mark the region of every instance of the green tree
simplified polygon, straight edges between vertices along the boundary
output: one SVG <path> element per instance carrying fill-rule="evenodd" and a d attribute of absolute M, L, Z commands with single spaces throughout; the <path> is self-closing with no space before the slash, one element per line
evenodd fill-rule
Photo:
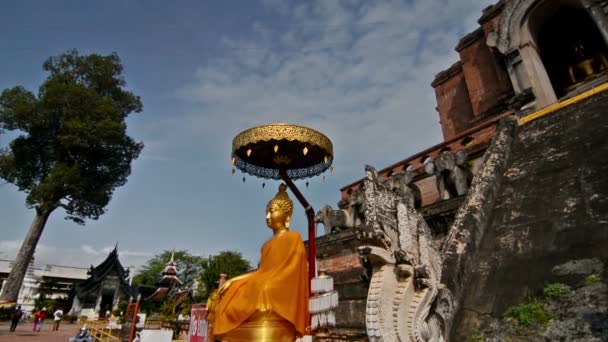
<path fill-rule="evenodd" d="M 131 171 L 131 162 L 139 156 L 144 144 L 135 141 L 127 135 L 125 119 L 131 112 L 141 112 L 142 104 L 139 97 L 124 89 L 126 83 L 121 75 L 123 68 L 118 55 L 114 53 L 106 56 L 95 54 L 80 56 L 76 49 L 46 60 L 42 68 L 50 74 L 39 88 L 37 95 L 19 86 L 3 90 L 0 96 L 0 130 L 11 131 L 20 134 L 0 154 L 0 177 L 26 193 L 26 206 L 35 210 L 35 217 L 23 242 L 0 298 L 4 300 L 16 300 L 26 271 L 49 216 L 55 209 L 62 208 L 67 213 L 66 218 L 82 225 L 86 219 L 98 219 L 105 211 L 115 189 L 125 184 Z"/>
<path fill-rule="evenodd" d="M 146 263 L 138 274 L 134 276 L 133 281 L 134 285 L 139 285 L 154 286 L 160 278 L 161 273 L 173 255 L 179 273 L 178 277 L 182 282 L 184 287 L 191 287 L 200 276 L 202 272 L 203 258 L 192 255 L 187 250 L 170 251 L 166 250 L 160 254 L 156 255 Z"/>
<path fill-rule="evenodd" d="M 230 251 L 223 251 L 217 255 L 209 257 L 203 265 L 203 271 L 200 280 L 204 287 L 203 298 L 207 298 L 210 292 L 218 287 L 217 281 L 221 273 L 226 273 L 230 279 L 231 278 L 247 272 L 251 270 L 250 262 L 242 257 L 241 253 Z"/>

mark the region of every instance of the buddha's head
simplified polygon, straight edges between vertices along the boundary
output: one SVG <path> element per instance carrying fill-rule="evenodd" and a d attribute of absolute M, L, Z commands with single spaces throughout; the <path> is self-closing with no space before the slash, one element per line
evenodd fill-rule
<path fill-rule="evenodd" d="M 266 220 L 268 227 L 272 229 L 274 233 L 286 230 L 289 228 L 291 218 L 293 211 L 293 203 L 290 199 L 286 191 L 287 187 L 285 184 L 281 184 L 276 195 L 268 204 L 266 210 Z"/>

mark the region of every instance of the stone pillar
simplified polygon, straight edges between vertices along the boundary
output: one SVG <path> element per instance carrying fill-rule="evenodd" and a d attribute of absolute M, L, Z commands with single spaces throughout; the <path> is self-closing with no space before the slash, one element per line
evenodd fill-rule
<path fill-rule="evenodd" d="M 536 47 L 530 42 L 526 42 L 519 47 L 520 54 L 530 83 L 532 86 L 532 90 L 536 98 L 537 109 L 545 107 L 558 101 L 550 80 Z"/>
<path fill-rule="evenodd" d="M 607 19 L 603 9 L 597 1 L 593 0 L 581 0 L 582 5 L 587 11 L 595 23 L 603 37 L 608 46 L 608 19 Z"/>
<path fill-rule="evenodd" d="M 518 94 L 522 93 L 527 89 L 532 87 L 526 74 L 526 73 L 519 50 L 514 50 L 506 54 L 507 62 L 507 68 L 514 90 Z"/>
<path fill-rule="evenodd" d="M 100 312 L 101 308 L 102 295 L 103 291 L 103 283 L 102 283 L 97 292 L 97 297 L 95 306 L 94 311 L 97 315 Z"/>

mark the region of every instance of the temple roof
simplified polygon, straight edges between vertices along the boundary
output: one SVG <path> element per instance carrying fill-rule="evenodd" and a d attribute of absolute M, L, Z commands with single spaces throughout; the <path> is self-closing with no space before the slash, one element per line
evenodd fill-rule
<path fill-rule="evenodd" d="M 80 297 L 94 289 L 98 288 L 102 281 L 104 279 L 114 271 L 116 272 L 120 281 L 120 286 L 127 295 L 135 296 L 134 289 L 128 284 L 127 280 L 129 273 L 121 264 L 118 257 L 117 244 L 114 249 L 110 252 L 105 260 L 96 267 L 91 266 L 91 267 L 87 273 L 89 277 L 75 288 L 76 295 Z"/>

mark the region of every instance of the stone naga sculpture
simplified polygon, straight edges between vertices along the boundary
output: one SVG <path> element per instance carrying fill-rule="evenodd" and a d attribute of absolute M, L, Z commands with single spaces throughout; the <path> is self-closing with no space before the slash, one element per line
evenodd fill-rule
<path fill-rule="evenodd" d="M 444 200 L 460 196 L 465 195 L 471 183 L 472 178 L 472 174 L 465 165 L 467 154 L 462 150 L 455 153 L 448 151 L 444 151 L 434 160 L 425 165 L 425 172 L 430 175 L 435 175 L 437 188 L 440 198 Z"/>
<path fill-rule="evenodd" d="M 364 184 L 364 223 L 356 229 L 360 242 L 359 255 L 362 263 L 371 274 L 366 306 L 366 329 L 369 340 L 373 342 L 387 341 L 414 342 L 430 341 L 437 342 L 445 341 L 447 335 L 445 317 L 449 317 L 452 304 L 450 291 L 441 284 L 441 259 L 439 253 L 431 245 L 432 238 L 430 230 L 423 218 L 416 210 L 408 199 L 393 185 L 380 183 L 376 169 L 366 165 Z"/>

